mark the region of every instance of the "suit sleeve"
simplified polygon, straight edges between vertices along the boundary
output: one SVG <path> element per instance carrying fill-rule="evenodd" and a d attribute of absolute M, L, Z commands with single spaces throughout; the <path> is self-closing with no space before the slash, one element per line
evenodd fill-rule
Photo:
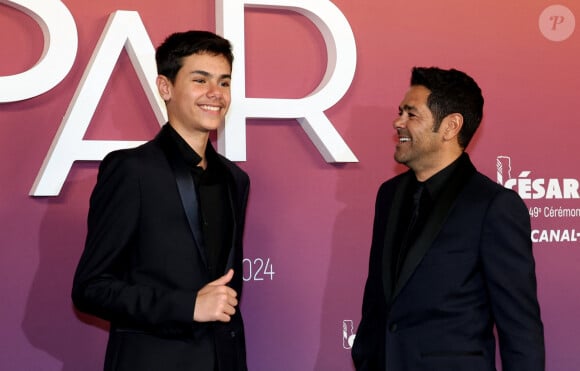
<path fill-rule="evenodd" d="M 120 151 L 108 155 L 101 163 L 96 185 L 91 196 L 88 220 L 88 229 L 84 252 L 81 257 L 74 277 L 72 294 L 73 302 L 78 309 L 111 321 L 118 321 L 124 324 L 148 328 L 165 329 L 170 331 L 178 325 L 191 324 L 192 320 L 195 293 L 185 290 L 151 287 L 130 282 L 127 278 L 128 257 L 135 244 L 135 238 L 139 220 L 140 198 L 140 183 L 138 167 L 126 152 Z"/>
<path fill-rule="evenodd" d="M 545 367 L 545 356 L 543 330 L 537 296 L 535 266 L 532 250 L 530 219 L 526 206 L 515 192 L 503 190 L 496 195 L 490 204 L 483 227 L 482 260 L 493 313 L 498 333 L 503 371 L 542 371 Z"/>

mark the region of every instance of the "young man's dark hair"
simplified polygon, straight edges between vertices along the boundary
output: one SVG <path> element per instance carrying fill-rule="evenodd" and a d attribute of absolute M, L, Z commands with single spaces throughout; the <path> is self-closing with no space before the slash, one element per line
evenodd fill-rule
<path fill-rule="evenodd" d="M 232 47 L 229 41 L 220 36 L 207 31 L 202 31 L 195 30 L 183 32 L 174 33 L 167 37 L 163 43 L 157 48 L 156 55 L 157 71 L 159 75 L 165 76 L 173 83 L 176 76 L 182 65 L 182 59 L 193 54 L 201 54 L 206 53 L 214 55 L 222 55 L 227 59 L 231 67 L 233 63 Z"/>

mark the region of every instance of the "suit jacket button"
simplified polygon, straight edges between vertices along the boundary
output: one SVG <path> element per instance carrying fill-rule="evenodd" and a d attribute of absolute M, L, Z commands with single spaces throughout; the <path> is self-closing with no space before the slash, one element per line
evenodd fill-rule
<path fill-rule="evenodd" d="M 392 333 L 393 331 L 393 333 L 397 331 L 397 325 L 398 324 L 394 323 L 392 324 L 391 324 L 389 328 Z"/>
<path fill-rule="evenodd" d="M 231 337 L 234 338 L 236 337 L 236 332 L 235 331 L 231 331 L 230 334 Z"/>

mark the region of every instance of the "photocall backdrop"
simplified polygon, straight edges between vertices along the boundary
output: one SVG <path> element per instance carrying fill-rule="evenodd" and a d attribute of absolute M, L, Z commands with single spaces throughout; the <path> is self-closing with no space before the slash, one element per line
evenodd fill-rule
<path fill-rule="evenodd" d="M 553 1 L 371 0 L 363 2 L 345 0 L 323 1 L 221 1 L 203 0 L 129 1 L 43 1 L 39 17 L 25 10 L 41 2 L 0 0 L 0 175 L 0 293 L 0 370 L 101 370 L 106 343 L 108 323 L 75 311 L 70 299 L 71 278 L 84 245 L 88 199 L 96 178 L 98 161 L 75 161 L 56 196 L 29 196 L 64 119 L 111 15 L 120 9 L 137 13 L 154 47 L 170 33 L 190 29 L 227 30 L 231 23 L 215 21 L 223 4 L 243 9 L 244 45 L 234 44 L 234 54 L 243 56 L 244 70 L 233 70 L 233 84 L 249 98 L 281 99 L 273 108 L 264 102 L 264 110 L 285 112 L 293 101 L 309 96 L 320 85 L 328 66 L 352 63 L 354 75 L 334 76 L 334 82 L 346 88 L 323 113 L 339 137 L 327 131 L 318 142 L 306 131 L 315 120 L 273 117 L 249 118 L 232 140 L 245 144 L 246 159 L 238 164 L 251 175 L 252 186 L 247 218 L 244 270 L 245 288 L 241 308 L 245 316 L 249 368 L 254 371 L 353 370 L 349 351 L 359 319 L 363 288 L 366 277 L 375 194 L 380 182 L 404 170 L 392 161 L 395 139 L 391 124 L 408 83 L 412 65 L 461 68 L 478 80 L 485 97 L 485 118 L 468 152 L 480 170 L 491 178 L 518 191 L 530 208 L 540 301 L 546 337 L 548 371 L 580 370 L 580 292 L 580 267 L 579 137 L 580 36 L 574 26 L 580 7 L 577 1 Z M 88 118 L 70 122 L 71 128 L 88 125 L 83 140 L 146 141 L 158 132 L 158 116 L 127 48 L 116 59 L 102 95 L 97 93 L 94 114 L 80 109 Z M 66 35 L 61 57 L 64 62 L 27 80 L 15 76 L 34 69 L 46 45 L 56 45 L 57 40 L 43 40 L 42 18 L 59 13 L 51 8 L 69 11 L 77 33 Z M 359 161 L 340 161 L 322 155 L 325 145 L 339 138 Z M 324 33 L 322 25 L 340 20 L 343 16 L 349 27 Z M 334 59 L 332 37 L 341 48 L 354 35 L 354 49 L 342 48 Z M 251 100 L 234 99 L 232 109 L 249 109 Z M 23 98 L 18 94 L 22 87 L 27 91 L 45 88 L 45 92 Z M 261 111 L 259 99 L 251 109 Z"/>

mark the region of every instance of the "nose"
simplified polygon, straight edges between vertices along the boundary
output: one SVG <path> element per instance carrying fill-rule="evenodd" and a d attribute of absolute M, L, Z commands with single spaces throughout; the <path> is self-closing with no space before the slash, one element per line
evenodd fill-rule
<path fill-rule="evenodd" d="M 211 82 L 208 85 L 208 87 L 207 96 L 211 98 L 221 98 L 223 95 L 222 88 L 219 83 Z"/>
<path fill-rule="evenodd" d="M 398 116 L 393 120 L 392 125 L 394 129 L 398 129 L 404 127 L 404 121 L 402 117 L 400 116 Z"/>

